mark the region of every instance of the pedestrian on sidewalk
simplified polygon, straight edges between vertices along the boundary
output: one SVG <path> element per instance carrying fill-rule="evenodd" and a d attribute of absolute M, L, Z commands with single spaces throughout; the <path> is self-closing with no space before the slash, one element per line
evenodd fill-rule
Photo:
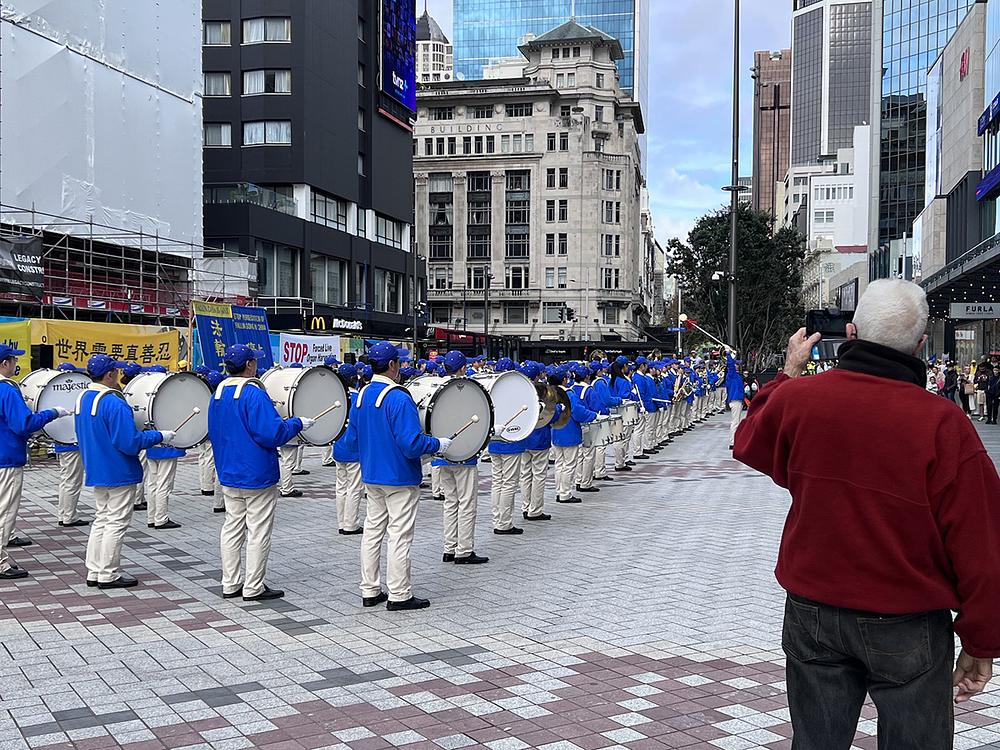
<path fill-rule="evenodd" d="M 998 411 L 1000 411 L 1000 365 L 994 364 L 992 368 L 992 374 L 986 384 L 987 424 L 997 425 L 998 421 Z"/>
<path fill-rule="evenodd" d="M 879 748 L 951 749 L 955 725 L 952 702 L 964 702 L 983 690 L 992 676 L 992 662 L 1000 653 L 1000 545 L 985 540 L 1000 540 L 1000 477 L 971 422 L 956 405 L 926 392 L 926 366 L 915 355 L 923 349 L 929 309 L 921 287 L 899 279 L 872 282 L 857 306 L 837 368 L 810 378 L 799 378 L 820 335 L 807 337 L 803 328 L 790 339 L 784 372 L 760 391 L 737 433 L 734 456 L 789 490 L 792 497 L 775 573 L 787 593 L 782 641 L 794 748 L 845 750 L 851 747 L 866 692 L 878 708 Z M 963 648 L 953 663 L 956 631 Z"/>

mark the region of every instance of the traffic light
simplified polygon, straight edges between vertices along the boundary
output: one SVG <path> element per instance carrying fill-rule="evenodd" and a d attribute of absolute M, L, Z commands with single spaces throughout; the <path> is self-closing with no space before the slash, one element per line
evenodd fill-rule
<path fill-rule="evenodd" d="M 566 317 L 567 321 L 573 321 L 575 318 L 575 310 L 572 308 L 566 308 Z"/>

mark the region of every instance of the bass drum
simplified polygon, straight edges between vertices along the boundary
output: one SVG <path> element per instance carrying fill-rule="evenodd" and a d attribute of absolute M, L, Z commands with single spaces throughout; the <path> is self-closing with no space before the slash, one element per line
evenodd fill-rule
<path fill-rule="evenodd" d="M 474 380 L 464 377 L 446 378 L 430 375 L 426 375 L 407 383 L 405 387 L 416 402 L 421 426 L 424 432 L 435 437 L 451 437 L 468 424 L 473 415 L 478 416 L 478 421 L 470 425 L 457 436 L 443 456 L 448 460 L 456 463 L 466 461 L 482 452 L 490 440 L 494 424 L 493 404 L 484 388 Z"/>
<path fill-rule="evenodd" d="M 472 379 L 480 384 L 487 392 L 493 404 L 494 412 L 495 438 L 507 442 L 516 442 L 528 438 L 539 422 L 542 407 L 534 383 L 522 374 L 511 371 L 506 372 L 474 375 Z"/>
<path fill-rule="evenodd" d="M 91 383 L 91 378 L 82 372 L 63 371 L 52 369 L 40 369 L 27 374 L 22 380 L 20 384 L 25 401 L 33 412 L 39 412 L 61 406 L 71 412 L 75 411 L 77 401 L 80 395 Z M 75 417 L 72 415 L 55 419 L 43 427 L 43 431 L 52 441 L 63 444 L 76 444 Z"/>
<path fill-rule="evenodd" d="M 126 401 L 132 409 L 136 426 L 140 430 L 177 431 L 177 436 L 170 444 L 175 447 L 187 450 L 205 441 L 208 435 L 208 407 L 213 393 L 203 379 L 191 372 L 169 373 L 145 372 L 136 376 L 122 390 Z M 188 419 L 196 407 L 201 411 Z M 177 430 L 183 421 L 183 426 Z"/>
<path fill-rule="evenodd" d="M 348 391 L 339 375 L 326 367 L 284 368 L 267 370 L 261 377 L 266 391 L 274 403 L 279 415 L 286 419 L 294 417 L 314 418 L 324 414 L 308 432 L 299 434 L 298 441 L 303 444 L 318 446 L 326 446 L 337 440 L 346 428 L 349 414 L 350 402 Z M 340 407 L 329 409 L 339 401 Z"/>

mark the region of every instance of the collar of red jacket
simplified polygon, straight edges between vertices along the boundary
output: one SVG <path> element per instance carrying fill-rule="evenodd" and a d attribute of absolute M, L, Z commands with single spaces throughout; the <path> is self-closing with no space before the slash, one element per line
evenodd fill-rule
<path fill-rule="evenodd" d="M 841 345 L 838 352 L 840 358 L 838 368 L 846 370 L 915 384 L 923 388 L 926 384 L 926 366 L 920 359 L 879 344 L 862 340 L 850 340 Z"/>

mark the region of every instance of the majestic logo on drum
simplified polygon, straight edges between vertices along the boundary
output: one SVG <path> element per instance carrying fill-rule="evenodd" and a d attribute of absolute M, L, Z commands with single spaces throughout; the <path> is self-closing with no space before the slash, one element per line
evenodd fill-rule
<path fill-rule="evenodd" d="M 515 433 L 520 432 L 522 428 L 518 425 L 513 425 L 506 428 L 503 432 Z"/>
<path fill-rule="evenodd" d="M 71 382 L 57 383 L 53 383 L 48 386 L 54 391 L 58 391 L 69 392 L 87 390 L 89 384 L 85 382 Z"/>

